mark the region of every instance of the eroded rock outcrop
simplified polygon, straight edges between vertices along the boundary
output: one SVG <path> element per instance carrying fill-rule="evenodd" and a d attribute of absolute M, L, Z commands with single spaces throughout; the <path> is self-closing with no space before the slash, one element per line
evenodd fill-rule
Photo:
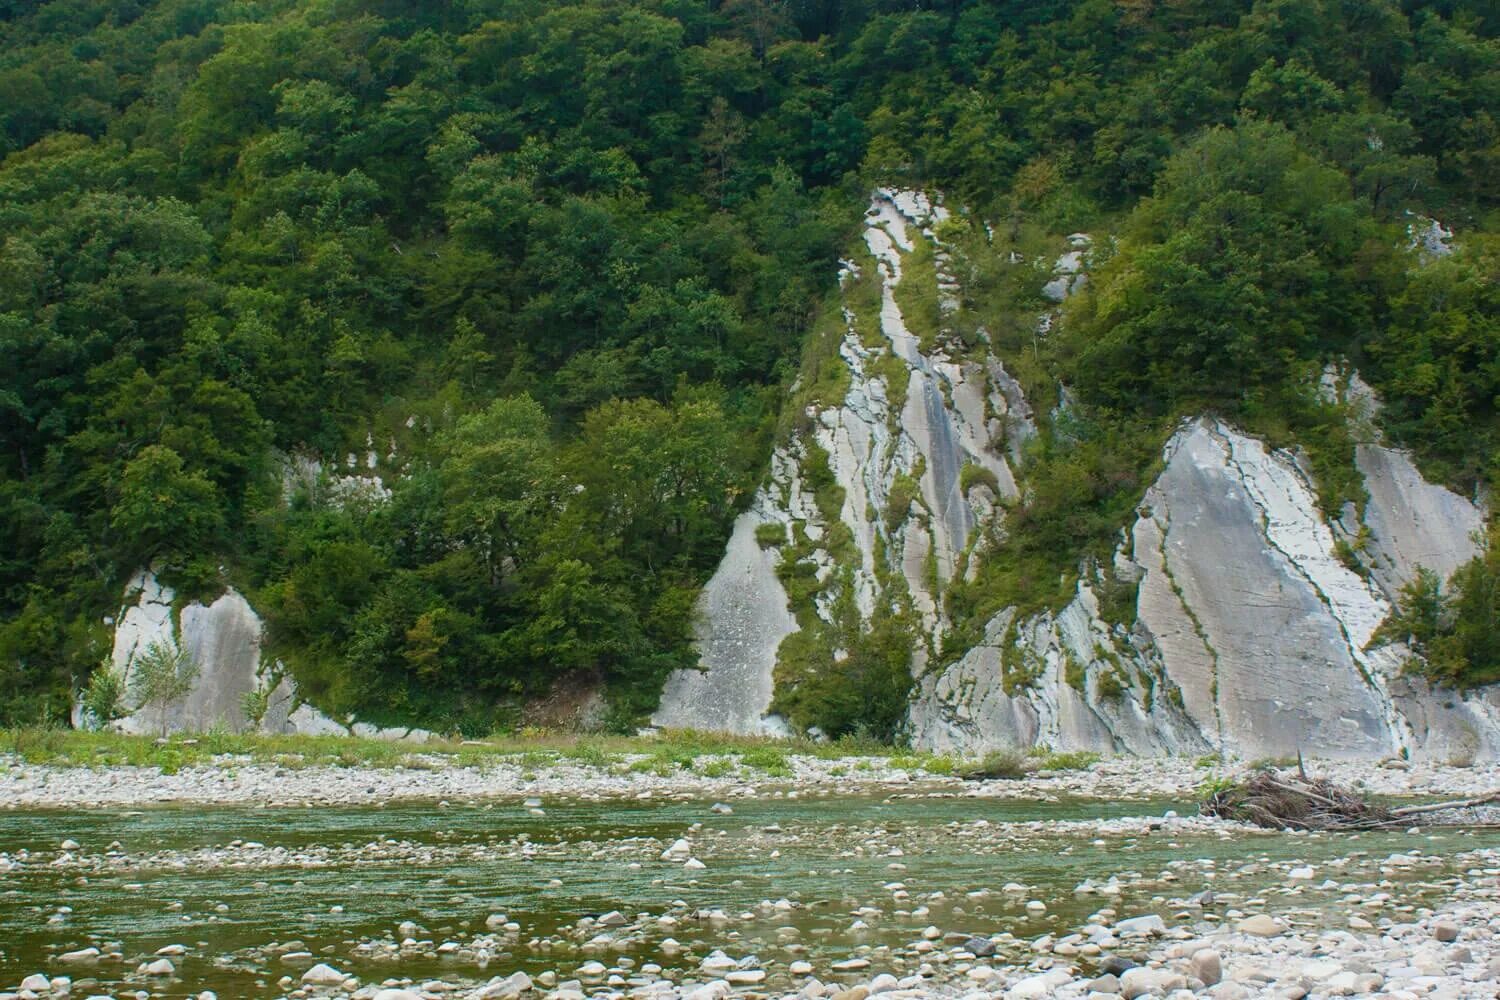
<path fill-rule="evenodd" d="M 139 708 L 113 723 L 116 729 L 135 733 L 201 732 L 218 726 L 233 732 L 252 731 L 317 735 L 352 733 L 371 738 L 425 740 L 429 734 L 417 729 L 386 729 L 355 722 L 343 725 L 300 700 L 291 676 L 262 659 L 263 623 L 244 596 L 231 587 L 210 603 L 177 601 L 175 592 L 149 570 L 141 570 L 128 582 L 116 624 L 110 666 L 122 679 L 128 706 L 135 707 L 132 681 L 141 657 L 156 646 L 184 657 L 193 680 L 184 696 Z M 254 720 L 247 713 L 247 702 L 261 700 Z"/>
<path fill-rule="evenodd" d="M 1483 523 L 1482 511 L 1461 497 L 1421 480 L 1406 455 L 1375 442 L 1359 446 L 1370 497 L 1363 518 L 1373 570 L 1363 576 L 1336 555 L 1338 540 L 1357 536 L 1359 524 L 1329 523 L 1317 508 L 1315 487 L 1292 453 L 1278 452 L 1218 421 L 1199 419 L 1184 426 L 1166 447 L 1164 471 L 1148 491 L 1117 559 L 1126 574 L 1140 579 L 1132 629 L 1103 622 L 1087 583 L 1062 613 L 1031 619 L 1018 628 L 997 619 L 987 642 L 935 677 L 923 678 L 911 711 L 914 740 L 925 746 L 966 749 L 1033 745 L 1137 752 L 1215 750 L 1250 759 L 1299 753 L 1322 757 L 1496 755 L 1497 702 L 1493 693 L 1434 692 L 1423 680 L 1402 674 L 1406 651 L 1398 646 L 1368 649 L 1397 589 L 1422 565 L 1448 572 L 1476 552 L 1472 528 Z M 1040 664 L 1012 691 L 1001 661 L 1006 656 Z"/>
<path fill-rule="evenodd" d="M 957 296 L 935 228 L 943 212 L 918 194 L 879 191 L 868 214 L 865 240 L 880 276 L 880 342 L 862 341 L 854 314 L 839 350 L 849 384 L 837 405 L 810 406 L 802 430 L 778 450 L 755 511 L 744 518 L 704 601 L 704 673 L 671 683 L 658 722 L 758 732 L 772 703 L 774 650 L 793 622 L 833 622 L 839 596 L 852 590 L 861 615 L 904 601 L 915 627 L 908 733 L 916 746 L 969 752 L 1032 745 L 1144 754 L 1221 752 L 1246 758 L 1297 754 L 1335 758 L 1500 756 L 1500 695 L 1436 690 L 1402 669 L 1408 650 L 1370 644 L 1403 584 L 1423 566 L 1445 577 L 1475 554 L 1486 513 L 1472 501 L 1424 480 L 1408 456 L 1380 440 L 1373 393 L 1357 377 L 1329 372 L 1324 389 L 1351 404 L 1368 503 L 1330 519 L 1318 508 L 1316 487 L 1296 453 L 1276 450 L 1220 421 L 1204 418 L 1186 422 L 1165 446 L 1162 471 L 1123 532 L 1113 565 L 1084 578 L 1066 607 L 1021 618 L 1008 609 L 989 621 L 972 649 L 943 651 L 942 590 L 982 554 L 975 545 L 1003 516 L 996 501 L 1015 495 L 1020 443 L 1036 432 L 1029 405 L 999 359 L 913 336 L 901 312 L 898 293 L 918 238 L 933 242 L 946 311 Z M 806 607 L 790 606 L 767 551 L 751 552 L 754 524 L 775 523 L 817 568 L 821 586 Z M 1074 233 L 1045 285 L 1044 296 L 1059 303 L 1086 283 L 1090 238 Z M 806 485 L 825 460 L 839 502 L 835 519 Z M 1133 586 L 1125 607 L 1102 608 L 1101 590 Z M 849 262 L 844 281 L 858 281 L 861 264 Z M 777 622 L 779 627 L 743 629 L 744 622 Z M 753 565 L 756 585 L 735 583 Z M 754 637 L 739 645 L 726 640 L 737 631 Z M 885 354 L 902 362 L 895 382 Z"/>
<path fill-rule="evenodd" d="M 837 347 L 848 385 L 837 399 L 814 401 L 802 415 L 802 429 L 775 451 L 767 483 L 736 527 L 723 562 L 703 593 L 699 642 L 705 672 L 683 671 L 669 679 L 653 723 L 751 733 L 777 731 L 785 724 L 770 717 L 778 648 L 792 631 L 833 624 L 849 603 L 863 621 L 892 610 L 911 617 L 922 637 L 913 654 L 924 663 L 944 625 L 939 593 L 971 557 L 977 525 L 993 517 L 997 499 L 1016 493 L 1009 458 L 1035 429 L 1020 388 L 994 356 L 981 361 L 947 348 L 947 331 L 926 343 L 909 326 L 897 296 L 903 279 L 935 282 L 939 312 L 946 317 L 956 308 L 956 282 L 947 269 L 947 253 L 936 231 L 948 212 L 917 192 L 880 191 L 872 201 L 863 235 L 869 258 L 847 262 L 841 279 L 848 288 L 863 280 L 878 283 L 878 306 L 862 316 L 853 300 L 845 308 L 846 329 Z M 776 567 L 801 563 L 815 573 L 817 585 L 808 606 L 792 608 Z M 903 270 L 918 241 L 925 241 L 936 273 L 908 276 Z"/>
<path fill-rule="evenodd" d="M 183 654 L 195 675 L 190 689 L 183 698 L 142 708 L 118 721 L 118 727 L 130 733 L 206 729 L 216 725 L 240 732 L 250 725 L 245 712 L 246 696 L 261 688 L 261 621 L 242 595 L 231 588 L 208 606 L 193 600 L 176 609 L 176 594 L 150 571 L 142 570 L 126 585 L 124 605 L 118 617 L 110 663 L 129 691 L 140 659 L 154 647 Z M 267 711 L 268 723 L 285 722 L 284 713 L 278 721 Z"/>
<path fill-rule="evenodd" d="M 776 574 L 777 550 L 760 545 L 755 530 L 761 523 L 774 523 L 775 510 L 768 505 L 768 495 L 762 490 L 753 507 L 737 519 L 723 560 L 705 590 L 697 642 L 705 671 L 680 671 L 669 678 L 655 722 L 662 726 L 746 733 L 782 734 L 786 727 L 768 716 L 773 694 L 772 675 L 777 649 L 784 637 L 798 628 Z"/>

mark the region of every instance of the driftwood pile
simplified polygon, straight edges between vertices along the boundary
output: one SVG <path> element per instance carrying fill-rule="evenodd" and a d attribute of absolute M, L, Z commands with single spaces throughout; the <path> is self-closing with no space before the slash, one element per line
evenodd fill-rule
<path fill-rule="evenodd" d="M 1469 799 L 1392 808 L 1373 802 L 1323 779 L 1309 777 L 1301 768 L 1296 772 L 1282 772 L 1266 769 L 1255 771 L 1242 780 L 1213 789 L 1199 807 L 1202 814 L 1281 830 L 1363 830 L 1409 827 L 1422 815 L 1467 809 L 1500 802 L 1500 791 Z"/>

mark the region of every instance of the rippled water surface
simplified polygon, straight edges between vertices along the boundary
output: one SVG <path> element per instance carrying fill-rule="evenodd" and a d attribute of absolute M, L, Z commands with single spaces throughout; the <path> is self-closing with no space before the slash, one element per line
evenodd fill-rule
<path fill-rule="evenodd" d="M 1160 815 L 1185 803 L 1024 803 L 948 797 L 868 795 L 736 800 L 732 815 L 714 814 L 708 801 L 545 802 L 542 816 L 517 803 L 280 809 L 161 807 L 132 811 L 0 811 L 0 854 L 30 853 L 25 865 L 0 875 L 0 989 L 35 971 L 97 979 L 105 989 L 145 983 L 135 966 L 166 944 L 189 947 L 174 981 L 148 983 L 155 994 L 184 996 L 212 988 L 223 998 L 276 994 L 278 979 L 306 967 L 281 964 L 267 946 L 299 939 L 316 957 L 374 982 L 395 976 L 481 982 L 498 973 L 555 969 L 565 977 L 590 957 L 607 963 L 620 955 L 690 970 L 714 946 L 737 957 L 753 954 L 773 973 L 795 957 L 831 962 L 869 949 L 909 944 L 926 925 L 968 932 L 1032 935 L 1075 927 L 1100 906 L 1173 918 L 1175 902 L 1207 887 L 1228 898 L 1217 905 L 1310 914 L 1345 908 L 1350 883 L 1391 892 L 1390 907 L 1418 905 L 1439 890 L 1448 872 L 1439 862 L 1393 871 L 1378 861 L 1399 850 L 1441 856 L 1500 843 L 1500 835 L 1448 833 L 1316 837 L 1172 830 L 1111 831 L 1056 823 L 1035 830 L 1015 824 Z M 485 964 L 428 954 L 391 963 L 360 956 L 359 942 L 392 938 L 400 921 L 414 921 L 432 942 L 467 940 L 496 912 L 506 913 L 523 930 Z M 680 917 L 679 925 L 629 934 L 624 948 L 585 953 L 575 939 L 548 941 L 583 917 L 613 910 Z M 124 962 L 67 968 L 54 958 L 66 950 L 117 943 Z M 694 873 L 657 859 L 665 843 L 686 835 L 708 868 Z M 1274 863 L 1295 860 L 1319 867 L 1316 880 L 1292 884 Z M 1115 876 L 1123 887 L 1116 897 L 1074 893 L 1079 883 Z M 82 845 L 73 863 L 53 865 L 64 837 Z M 724 922 L 691 918 L 697 908 L 721 908 L 734 919 Z M 783 897 L 802 905 L 791 912 L 758 906 Z M 686 946 L 682 953 L 662 953 L 659 942 L 670 935 Z M 237 841 L 288 849 L 285 854 L 230 845 Z M 1012 881 L 1029 887 L 1023 895 L 1000 891 Z M 1044 914 L 1026 910 L 1033 898 L 1048 904 Z"/>

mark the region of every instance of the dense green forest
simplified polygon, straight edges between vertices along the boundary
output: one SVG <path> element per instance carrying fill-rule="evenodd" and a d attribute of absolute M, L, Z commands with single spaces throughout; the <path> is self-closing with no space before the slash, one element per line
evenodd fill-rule
<path fill-rule="evenodd" d="M 667 671 L 690 663 L 691 607 L 766 459 L 784 396 L 874 182 L 928 185 L 995 225 L 997 242 L 1084 229 L 1121 235 L 1056 336 L 1020 373 L 1044 402 L 1060 377 L 1077 391 L 1076 420 L 1038 445 L 1005 550 L 951 600 L 959 622 L 1029 599 L 1081 556 L 1108 546 L 1143 487 L 1161 431 L 1176 415 L 1209 408 L 1309 446 L 1330 501 L 1358 498 L 1345 479 L 1347 439 L 1309 390 L 1326 361 L 1352 361 L 1384 394 L 1387 432 L 1416 450 L 1428 473 L 1470 493 L 1500 482 L 1500 40 L 1500 9 L 1486 0 L 949 0 L 715 0 L 0 0 L 0 477 L 0 722 L 60 716 L 105 650 L 102 624 L 132 571 L 152 563 L 186 597 L 239 586 L 267 616 L 273 648 L 320 707 L 476 732 L 504 723 L 516 702 L 570 677 L 607 682 L 615 724 L 649 711 Z M 1029 277 L 975 248 L 967 308 L 1016 347 Z M 1455 229 L 1456 253 L 1418 266 L 1405 232 L 1428 215 Z M 1451 677 L 1500 675 L 1481 638 L 1442 660 Z M 1494 616 L 1497 585 L 1470 615 Z"/>

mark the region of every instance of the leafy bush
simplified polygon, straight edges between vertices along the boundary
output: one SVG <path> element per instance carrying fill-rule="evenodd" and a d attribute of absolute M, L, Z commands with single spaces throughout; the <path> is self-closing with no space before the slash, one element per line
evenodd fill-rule
<path fill-rule="evenodd" d="M 151 644 L 133 658 L 130 665 L 129 690 L 138 710 L 155 709 L 159 716 L 163 736 L 168 729 L 167 710 L 171 705 L 185 697 L 191 690 L 199 675 L 199 666 L 185 650 L 181 650 L 167 642 L 159 640 Z"/>
<path fill-rule="evenodd" d="M 894 476 L 888 492 L 885 517 L 887 528 L 893 532 L 910 516 L 912 504 L 920 499 L 919 470 L 912 474 L 898 474 Z"/>
<path fill-rule="evenodd" d="M 1372 639 L 1372 644 L 1404 640 L 1419 656 L 1410 666 L 1437 683 L 1462 688 L 1500 681 L 1500 549 L 1493 534 L 1483 552 L 1456 570 L 1445 588 L 1435 572 L 1420 566 L 1415 577 L 1403 586 L 1395 607 Z"/>
<path fill-rule="evenodd" d="M 1114 666 L 1098 673 L 1096 680 L 1096 691 L 1101 698 L 1108 700 L 1116 700 L 1123 698 L 1128 688 L 1128 684 L 1121 667 Z"/>
<path fill-rule="evenodd" d="M 767 522 L 756 525 L 755 536 L 757 542 L 762 549 L 766 549 L 778 547 L 786 543 L 787 537 L 787 527 L 780 522 Z"/>
<path fill-rule="evenodd" d="M 98 665 L 90 676 L 89 681 L 81 700 L 86 717 L 95 726 L 102 726 L 127 714 L 125 703 L 125 684 L 110 662 L 106 660 Z"/>
<path fill-rule="evenodd" d="M 955 774 L 959 766 L 957 761 L 951 755 L 932 755 L 923 761 L 922 768 L 930 774 L 943 776 Z"/>
<path fill-rule="evenodd" d="M 1013 749 L 1003 749 L 988 752 L 978 763 L 960 766 L 957 771 L 958 775 L 967 780 L 1017 779 L 1024 777 L 1036 769 L 1036 765 L 1025 752 Z"/>
<path fill-rule="evenodd" d="M 1070 752 L 1050 752 L 1042 758 L 1038 765 L 1038 770 L 1045 771 L 1063 771 L 1086 770 L 1101 760 L 1101 755 L 1092 751 L 1072 751 Z"/>
<path fill-rule="evenodd" d="M 746 767 L 758 769 L 776 777 L 789 777 L 792 773 L 789 761 L 785 752 L 777 747 L 764 746 L 746 749 L 740 755 L 740 764 Z"/>
<path fill-rule="evenodd" d="M 258 687 L 243 694 L 241 700 L 241 708 L 248 722 L 252 728 L 259 726 L 267 713 L 272 689 L 268 687 Z"/>
<path fill-rule="evenodd" d="M 616 757 L 599 744 L 591 741 L 581 741 L 572 747 L 563 751 L 564 756 L 581 764 L 600 769 L 607 768 L 613 764 Z"/>
<path fill-rule="evenodd" d="M 695 763 L 695 769 L 704 776 L 710 778 L 724 777 L 733 773 L 735 769 L 734 762 L 727 757 L 716 756 L 700 760 Z"/>
<path fill-rule="evenodd" d="M 802 629 L 787 636 L 779 648 L 775 673 L 776 693 L 772 707 L 801 732 L 817 728 L 826 736 L 835 740 L 857 735 L 886 744 L 893 742 L 905 718 L 908 696 L 913 682 L 910 671 L 913 636 L 906 618 L 879 615 L 865 627 L 844 607 L 838 627 L 809 616 Z M 835 657 L 835 645 L 845 643 L 842 659 Z"/>
<path fill-rule="evenodd" d="M 997 499 L 1001 496 L 997 475 L 991 470 L 977 463 L 971 461 L 965 463 L 960 472 L 960 489 L 966 495 L 976 486 L 981 485 L 986 486 Z"/>

